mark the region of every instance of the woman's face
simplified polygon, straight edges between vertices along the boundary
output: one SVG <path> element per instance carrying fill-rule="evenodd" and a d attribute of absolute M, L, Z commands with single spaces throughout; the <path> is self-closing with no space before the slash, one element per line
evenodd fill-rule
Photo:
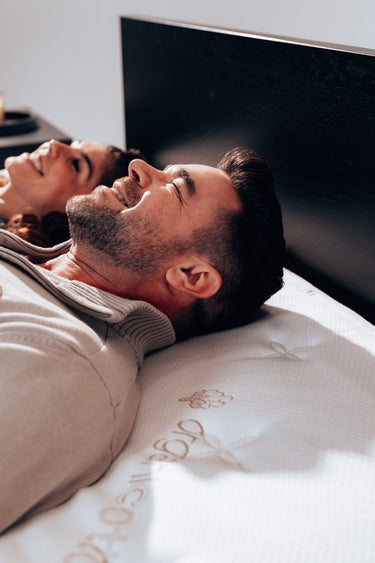
<path fill-rule="evenodd" d="M 15 212 L 30 212 L 43 216 L 51 211 L 65 212 L 65 206 L 68 199 L 74 195 L 87 194 L 99 184 L 110 163 L 110 158 L 107 146 L 102 144 L 82 141 L 75 141 L 70 146 L 55 140 L 52 140 L 43 144 L 32 153 L 24 153 L 15 157 L 8 157 L 5 162 L 5 167 L 8 171 L 12 187 L 26 205 L 27 209 L 15 210 Z"/>

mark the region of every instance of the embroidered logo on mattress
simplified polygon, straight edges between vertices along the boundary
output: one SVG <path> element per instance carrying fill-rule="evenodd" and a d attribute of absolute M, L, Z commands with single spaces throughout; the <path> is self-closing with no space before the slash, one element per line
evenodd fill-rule
<path fill-rule="evenodd" d="M 216 408 L 221 407 L 225 405 L 233 399 L 233 397 L 225 394 L 217 389 L 203 389 L 194 393 L 190 397 L 178 399 L 181 401 L 188 401 L 191 408 L 199 408 L 206 409 L 210 407 L 214 407 Z"/>

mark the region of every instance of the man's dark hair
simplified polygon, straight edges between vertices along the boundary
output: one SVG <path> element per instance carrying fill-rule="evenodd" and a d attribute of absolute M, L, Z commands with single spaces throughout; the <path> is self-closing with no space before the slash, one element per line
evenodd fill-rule
<path fill-rule="evenodd" d="M 283 265 L 285 245 L 280 205 L 275 193 L 271 170 L 262 158 L 255 152 L 246 148 L 237 148 L 225 154 L 218 165 L 229 177 L 243 207 L 242 211 L 235 213 L 223 208 L 218 212 L 213 223 L 208 227 L 194 232 L 194 245 L 197 250 L 205 255 L 222 276 L 222 286 L 215 296 L 207 299 L 197 299 L 182 326 L 188 321 L 188 332 L 183 331 L 182 337 L 236 327 L 250 322 L 263 303 L 283 286 Z"/>

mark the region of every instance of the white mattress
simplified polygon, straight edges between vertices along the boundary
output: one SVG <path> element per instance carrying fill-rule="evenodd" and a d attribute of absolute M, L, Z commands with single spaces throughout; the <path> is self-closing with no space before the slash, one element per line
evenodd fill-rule
<path fill-rule="evenodd" d="M 0 538 L 0 562 L 24 563 L 102 563 L 106 562 L 159 563 L 243 562 L 262 563 L 374 563 L 375 553 L 375 328 L 287 270 L 285 287 L 267 303 L 264 316 L 252 325 L 224 333 L 202 337 L 179 344 L 148 357 L 141 372 L 143 396 L 134 429 L 125 449 L 106 476 L 94 485 L 81 491 L 66 503 L 15 528 Z"/>

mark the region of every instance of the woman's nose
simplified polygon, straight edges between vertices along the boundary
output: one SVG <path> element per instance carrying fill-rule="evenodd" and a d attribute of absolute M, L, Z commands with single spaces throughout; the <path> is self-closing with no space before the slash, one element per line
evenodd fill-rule
<path fill-rule="evenodd" d="M 139 159 L 135 159 L 130 162 L 129 167 L 129 176 L 143 189 L 149 188 L 158 177 L 161 173 L 161 172 L 147 163 L 143 160 Z"/>
<path fill-rule="evenodd" d="M 52 139 L 49 143 L 49 152 L 52 159 L 56 159 L 58 158 L 60 154 L 62 149 L 67 148 L 68 148 L 68 145 L 66 145 L 54 139 Z"/>

